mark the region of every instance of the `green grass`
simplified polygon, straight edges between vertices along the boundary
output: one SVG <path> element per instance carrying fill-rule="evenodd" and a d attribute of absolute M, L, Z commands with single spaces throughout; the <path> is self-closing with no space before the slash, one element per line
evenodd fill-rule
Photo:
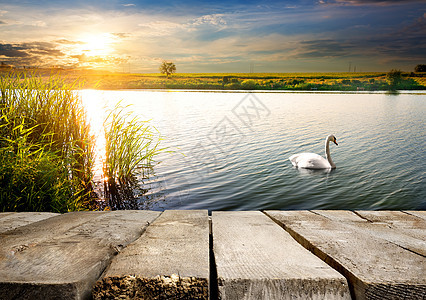
<path fill-rule="evenodd" d="M 56 76 L 39 76 L 40 74 L 21 72 L 1 73 L 0 83 L 0 211 L 48 211 L 61 213 L 78 210 L 111 209 L 120 209 L 137 208 L 137 204 L 144 192 L 143 181 L 149 176 L 155 157 L 160 151 L 158 133 L 149 124 L 135 117 L 125 108 L 118 106 L 112 109 L 104 124 L 106 139 L 106 159 L 104 163 L 105 195 L 106 204 L 100 201 L 102 197 L 94 192 L 93 170 L 96 141 L 90 130 L 90 126 L 83 103 L 77 91 L 81 86 L 67 78 Z"/>
<path fill-rule="evenodd" d="M 355 91 L 359 90 L 374 91 L 383 91 L 393 89 L 426 90 L 426 73 L 402 73 L 402 80 L 398 86 L 390 86 L 386 79 L 387 72 L 374 72 L 312 73 L 176 73 L 169 78 L 159 73 L 136 74 L 118 73 L 111 73 L 92 70 L 88 71 L 80 70 L 63 70 L 59 72 L 71 79 L 82 79 L 84 83 L 81 88 L 108 89 L 185 89 L 218 90 L 310 90 L 337 91 Z M 46 70 L 37 71 L 47 78 L 51 74 Z"/>
<path fill-rule="evenodd" d="M 90 129 L 81 100 L 74 92 L 76 85 L 69 85 L 59 78 L 50 78 L 47 82 L 36 76 L 29 76 L 25 73 L 10 73 L 1 77 L 0 86 L 1 97 L 0 102 L 1 117 L 0 118 L 0 211 L 44 211 L 63 212 L 90 208 L 93 200 L 92 185 L 93 145 Z"/>
<path fill-rule="evenodd" d="M 106 157 L 104 167 L 104 172 L 105 176 L 104 185 L 105 196 L 111 209 L 138 209 L 138 197 L 145 192 L 140 183 L 147 179 L 152 171 L 155 156 L 165 149 L 159 149 L 160 139 L 158 133 L 154 127 L 150 126 L 148 122 L 141 120 L 130 112 L 127 107 L 123 107 L 119 104 L 110 110 L 109 114 L 104 123 L 106 146 Z"/>

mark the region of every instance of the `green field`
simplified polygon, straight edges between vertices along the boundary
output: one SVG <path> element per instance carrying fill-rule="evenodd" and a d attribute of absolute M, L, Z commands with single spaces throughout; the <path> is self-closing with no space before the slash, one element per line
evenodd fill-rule
<path fill-rule="evenodd" d="M 82 82 L 81 88 L 106 89 L 194 89 L 217 90 L 312 90 L 335 91 L 355 91 L 359 90 L 376 91 L 393 89 L 406 90 L 426 90 L 426 73 L 402 73 L 402 79 L 397 86 L 391 87 L 386 79 L 387 72 L 363 73 L 247 73 L 180 73 L 174 74 L 168 79 L 163 75 L 158 73 L 140 74 L 117 73 L 101 72 L 92 70 L 88 71 L 76 70 L 45 70 L 35 71 L 44 76 L 49 76 L 53 73 L 57 73 L 71 81 L 78 79 Z"/>

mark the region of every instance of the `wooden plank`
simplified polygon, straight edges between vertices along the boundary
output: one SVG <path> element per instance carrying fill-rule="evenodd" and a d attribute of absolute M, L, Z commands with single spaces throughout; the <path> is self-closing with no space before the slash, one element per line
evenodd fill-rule
<path fill-rule="evenodd" d="M 324 216 L 331 219 L 335 221 L 346 223 L 348 222 L 359 223 L 369 223 L 369 221 L 364 218 L 361 217 L 352 211 L 346 210 L 312 210 L 313 213 Z M 309 216 L 309 211 L 307 211 L 307 212 Z"/>
<path fill-rule="evenodd" d="M 388 226 L 383 226 L 384 228 L 381 233 L 383 238 L 386 238 L 390 241 L 394 242 L 402 247 L 404 247 L 420 254 L 426 257 L 426 220 L 418 217 L 414 215 L 399 211 L 356 211 L 356 213 L 370 222 L 375 225 L 378 224 L 385 224 Z M 401 235 L 401 239 L 395 238 L 389 238 L 388 235 L 392 233 L 396 235 Z"/>
<path fill-rule="evenodd" d="M 12 212 L 10 213 L 0 213 L 0 233 L 10 230 L 12 230 L 18 227 L 27 225 L 36 222 L 55 216 L 60 215 L 56 213 L 42 212 Z"/>
<path fill-rule="evenodd" d="M 128 244 L 138 238 L 146 228 L 160 213 L 148 211 L 117 211 L 115 212 L 81 212 L 69 213 L 53 217 L 0 234 L 0 294 L 2 299 L 80 299 L 90 297 L 93 285 L 107 266 L 115 254 Z"/>
<path fill-rule="evenodd" d="M 268 215 L 278 222 L 306 248 L 310 250 L 346 277 L 350 285 L 352 294 L 357 299 L 423 299 L 426 295 L 426 262 L 423 256 L 404 249 L 396 244 L 370 234 L 365 228 L 356 229 L 354 225 L 348 225 L 341 221 L 334 221 L 317 213 L 309 212 L 288 211 L 284 212 L 276 211 L 266 211 Z M 361 221 L 356 224 L 363 227 L 365 222 Z"/>
<path fill-rule="evenodd" d="M 170 210 L 165 212 L 150 225 L 141 237 L 121 252 L 111 263 L 102 280 L 98 281 L 93 292 L 94 299 L 111 299 L 115 298 L 132 299 L 208 299 L 209 269 L 209 223 L 207 210 L 197 211 L 174 211 Z"/>
<path fill-rule="evenodd" d="M 425 220 L 426 220 L 426 211 L 404 211 L 405 213 L 416 216 Z"/>
<path fill-rule="evenodd" d="M 350 292 L 345 278 L 296 242 L 288 233 L 261 212 L 238 212 L 212 212 L 213 248 L 217 270 L 219 296 L 223 299 L 350 299 Z"/>
<path fill-rule="evenodd" d="M 15 212 L 0 212 L 0 219 L 3 217 L 14 213 Z"/>
<path fill-rule="evenodd" d="M 386 223 L 391 225 L 395 228 L 405 228 L 420 227 L 426 230 L 426 221 L 423 219 L 411 214 L 400 211 L 355 211 L 359 216 L 371 222 L 381 222 Z"/>
<path fill-rule="evenodd" d="M 399 211 L 357 211 L 356 213 L 348 211 L 327 211 L 312 211 L 315 213 L 326 217 L 334 221 L 342 222 L 342 226 L 350 226 L 354 230 L 374 237 L 378 239 L 383 239 L 404 248 L 426 257 L 426 222 L 421 219 L 414 216 L 408 215 Z"/>

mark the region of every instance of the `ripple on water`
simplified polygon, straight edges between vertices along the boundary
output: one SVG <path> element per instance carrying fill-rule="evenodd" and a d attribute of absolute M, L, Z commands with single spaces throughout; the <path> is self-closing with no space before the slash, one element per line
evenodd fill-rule
<path fill-rule="evenodd" d="M 426 95 L 413 93 L 390 96 L 379 93 L 346 94 L 330 93 L 311 94 L 307 93 L 259 93 L 255 95 L 271 113 L 256 111 L 246 107 L 248 113 L 252 113 L 250 127 L 232 111 L 238 105 L 243 105 L 244 93 L 203 93 L 194 91 L 174 93 L 139 91 L 103 92 L 101 97 L 94 91 L 85 96 L 112 102 L 123 99 L 123 104 L 136 103 L 134 109 L 147 119 L 151 119 L 165 138 L 163 145 L 176 151 L 160 155 L 162 162 L 155 169 L 157 176 L 152 184 L 158 184 L 153 193 L 160 195 L 162 200 L 152 204 L 153 209 L 257 210 L 262 209 L 426 209 L 425 156 L 426 143 L 424 119 L 426 112 Z M 330 172 L 295 169 L 287 159 L 294 153 L 313 152 L 324 156 L 324 138 L 329 134 L 336 134 L 339 146 L 330 145 L 331 155 L 338 168 Z"/>

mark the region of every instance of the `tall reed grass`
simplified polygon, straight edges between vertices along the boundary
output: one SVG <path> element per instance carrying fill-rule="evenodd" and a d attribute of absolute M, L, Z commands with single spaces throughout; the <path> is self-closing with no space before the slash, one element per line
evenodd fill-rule
<path fill-rule="evenodd" d="M 104 166 L 104 186 L 105 198 L 108 202 L 107 205 L 112 209 L 138 209 L 140 202 L 140 196 L 146 192 L 143 188 L 142 182 L 148 178 L 152 171 L 155 156 L 164 150 L 159 147 L 161 139 L 157 130 L 146 121 L 142 121 L 129 110 L 128 107 L 122 107 L 120 103 L 112 109 L 111 109 L 104 123 L 105 137 L 106 143 L 105 152 L 106 156 Z"/>
<path fill-rule="evenodd" d="M 143 182 L 152 171 L 155 156 L 164 149 L 159 148 L 160 140 L 158 132 L 147 122 L 139 120 L 125 107 L 118 105 L 111 109 L 104 123 L 106 143 L 106 157 L 103 170 L 106 205 L 102 205 L 98 195 L 94 192 L 93 171 L 96 140 L 91 133 L 87 115 L 82 100 L 76 91 L 79 87 L 77 82 L 69 84 L 65 79 L 58 76 L 41 77 L 34 73 L 30 74 L 23 72 L 2 73 L 0 82 L 0 211 L 42 211 L 63 212 L 88 209 L 138 209 L 144 191 Z"/>
<path fill-rule="evenodd" d="M 0 109 L 1 113 L 0 122 L 0 211 L 45 211 L 62 212 L 94 208 L 94 198 L 92 184 L 92 174 L 94 146 L 84 107 L 81 100 L 74 91 L 77 87 L 76 83 L 68 84 L 58 77 L 50 77 L 47 81 L 34 74 L 28 74 L 24 72 L 3 73 L 0 79 Z"/>

